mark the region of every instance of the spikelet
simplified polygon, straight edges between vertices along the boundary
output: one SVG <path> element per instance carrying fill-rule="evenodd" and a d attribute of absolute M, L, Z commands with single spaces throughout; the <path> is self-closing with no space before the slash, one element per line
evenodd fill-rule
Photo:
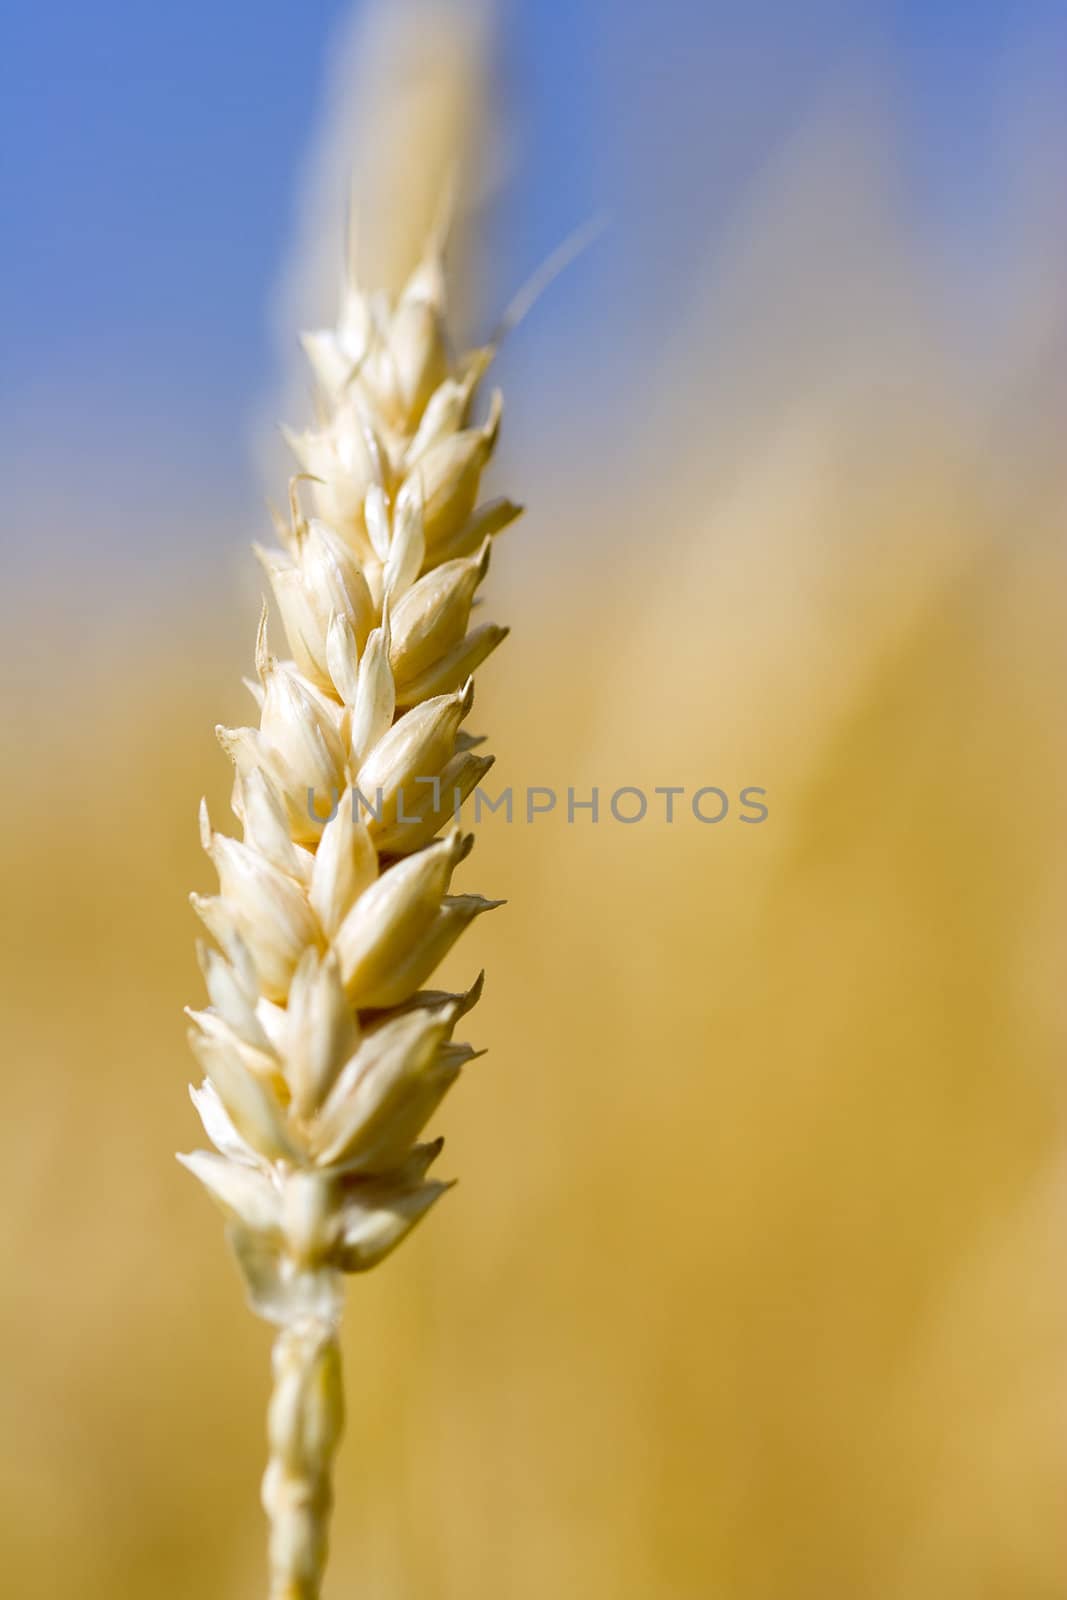
<path fill-rule="evenodd" d="M 337 327 L 304 340 L 322 397 L 321 426 L 291 440 L 310 483 L 317 515 L 304 518 L 295 479 L 279 550 L 259 550 L 289 648 L 285 659 L 273 654 L 264 610 L 255 651 L 260 726 L 218 730 L 236 771 L 233 804 L 243 837 L 227 838 L 201 813 L 202 842 L 219 875 L 219 892 L 193 903 L 217 945 L 201 951 L 210 1007 L 190 1013 L 192 1048 L 206 1076 L 192 1098 L 214 1150 L 180 1157 L 222 1209 L 254 1310 L 278 1327 L 263 1501 L 271 1523 L 272 1600 L 310 1600 L 319 1594 L 325 1558 L 331 1462 L 343 1421 L 337 1330 L 344 1274 L 374 1267 L 407 1235 L 448 1186 L 427 1177 L 442 1142 L 418 1142 L 439 1103 L 475 1051 L 453 1033 L 481 990 L 450 996 L 424 989 L 436 966 L 467 925 L 495 903 L 452 891 L 452 878 L 472 845 L 452 819 L 489 764 L 459 732 L 474 698 L 471 674 L 505 636 L 494 624 L 470 627 L 471 602 L 488 569 L 491 537 L 519 513 L 508 501 L 478 506 L 479 481 L 496 443 L 502 404 L 494 393 L 480 422 L 471 414 L 489 352 L 454 359 L 449 349 L 440 238 L 435 237 L 395 302 L 348 283 Z"/>

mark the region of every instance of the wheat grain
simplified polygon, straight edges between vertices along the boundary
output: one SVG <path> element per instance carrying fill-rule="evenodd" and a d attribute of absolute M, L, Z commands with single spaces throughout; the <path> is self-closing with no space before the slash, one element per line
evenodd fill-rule
<path fill-rule="evenodd" d="M 200 951 L 211 1006 L 191 1013 L 191 1043 L 206 1076 L 191 1096 L 215 1151 L 180 1157 L 221 1206 L 254 1310 L 277 1326 L 263 1501 L 270 1523 L 271 1600 L 311 1600 L 321 1592 L 331 1494 L 330 1475 L 343 1417 L 338 1335 L 344 1274 L 372 1268 L 401 1241 L 448 1186 L 426 1178 L 442 1142 L 417 1143 L 430 1117 L 474 1050 L 453 1040 L 454 1028 L 481 991 L 447 995 L 422 988 L 463 928 L 495 902 L 450 892 L 452 876 L 473 841 L 449 820 L 492 763 L 460 729 L 473 704 L 471 674 L 505 635 L 491 624 L 469 629 L 471 604 L 488 568 L 491 537 L 519 513 L 508 500 L 478 506 L 480 478 L 496 442 L 501 405 L 494 392 L 483 424 L 471 423 L 472 404 L 492 351 L 452 359 L 448 342 L 441 237 L 435 236 L 396 300 L 364 293 L 350 275 L 337 328 L 304 340 L 322 396 L 322 425 L 290 441 L 311 483 L 317 516 L 305 519 L 293 488 L 288 524 L 279 520 L 280 550 L 259 551 L 284 628 L 290 659 L 272 655 L 264 609 L 255 652 L 260 726 L 218 730 L 236 770 L 233 804 L 242 839 L 217 834 L 202 807 L 201 838 L 219 874 L 219 894 L 192 900 L 217 945 Z M 324 826 L 311 812 L 329 797 L 334 811 Z"/>

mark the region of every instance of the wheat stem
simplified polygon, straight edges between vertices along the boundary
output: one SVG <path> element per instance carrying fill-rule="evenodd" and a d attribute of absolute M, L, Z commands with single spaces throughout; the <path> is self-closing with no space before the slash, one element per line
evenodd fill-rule
<path fill-rule="evenodd" d="M 329 1320 L 311 1318 L 291 1324 L 276 1336 L 273 1353 L 274 1386 L 268 1413 L 269 1459 L 262 1486 L 262 1500 L 270 1521 L 270 1600 L 314 1600 L 319 1593 L 327 1552 L 328 1521 L 332 1504 L 331 1461 L 342 1431 L 343 1415 L 340 1357 L 336 1324 Z"/>

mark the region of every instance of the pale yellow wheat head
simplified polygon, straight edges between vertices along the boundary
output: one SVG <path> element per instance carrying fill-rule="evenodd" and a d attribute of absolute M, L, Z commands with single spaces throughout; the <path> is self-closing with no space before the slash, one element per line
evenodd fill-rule
<path fill-rule="evenodd" d="M 254 655 L 259 726 L 218 730 L 237 771 L 232 805 L 243 837 L 217 834 L 203 808 L 201 837 L 219 875 L 219 893 L 193 902 L 216 944 L 201 953 L 211 1006 L 192 1013 L 191 1042 L 206 1076 L 192 1096 L 214 1150 L 181 1158 L 223 1209 L 254 1309 L 278 1328 L 263 1501 L 271 1521 L 272 1600 L 310 1600 L 319 1593 L 325 1559 L 331 1466 L 343 1419 L 338 1337 L 343 1275 L 373 1267 L 398 1244 L 448 1186 L 426 1177 L 442 1142 L 418 1143 L 430 1116 L 475 1050 L 453 1035 L 481 988 L 453 995 L 424 987 L 460 933 L 494 902 L 451 891 L 452 876 L 473 842 L 458 826 L 459 807 L 492 763 L 462 727 L 473 703 L 472 673 L 506 634 L 492 623 L 469 627 L 472 602 L 488 567 L 491 537 L 519 513 L 508 500 L 479 504 L 480 478 L 496 442 L 502 403 L 494 392 L 482 423 L 470 415 L 491 351 L 453 356 L 447 336 L 442 240 L 437 232 L 399 295 L 367 294 L 350 276 L 336 328 L 305 338 L 321 398 L 320 426 L 290 440 L 311 482 L 317 516 L 304 517 L 294 479 L 289 520 L 278 519 L 280 549 L 260 551 L 291 653 L 281 660 L 270 649 L 265 610 Z"/>

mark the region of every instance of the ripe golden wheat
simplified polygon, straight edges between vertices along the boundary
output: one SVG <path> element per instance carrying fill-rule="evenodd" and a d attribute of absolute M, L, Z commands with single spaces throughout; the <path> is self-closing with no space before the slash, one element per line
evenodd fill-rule
<path fill-rule="evenodd" d="M 438 232 L 396 300 L 362 292 L 351 269 L 337 329 L 304 340 L 321 396 L 320 426 L 290 441 L 311 484 L 317 516 L 305 520 L 293 487 L 289 523 L 279 522 L 280 550 L 260 551 L 292 657 L 271 654 L 265 608 L 255 650 L 260 727 L 218 730 L 236 769 L 233 806 L 243 838 L 218 834 L 202 808 L 202 841 L 219 874 L 219 894 L 192 900 L 217 945 L 200 953 L 211 1006 L 192 1013 L 191 1043 L 206 1077 L 192 1097 L 215 1151 L 180 1157 L 221 1206 L 254 1309 L 277 1327 L 263 1502 L 270 1519 L 271 1600 L 311 1600 L 320 1593 L 331 1495 L 331 1461 L 344 1421 L 338 1335 L 344 1274 L 372 1268 L 404 1237 L 448 1186 L 426 1178 L 442 1142 L 417 1143 L 429 1118 L 474 1051 L 452 1034 L 481 991 L 451 994 L 422 988 L 465 926 L 495 903 L 448 889 L 472 842 L 456 825 L 460 805 L 492 763 L 460 728 L 472 705 L 472 674 L 507 631 L 488 623 L 468 629 L 472 601 L 488 567 L 491 537 L 519 513 L 506 499 L 477 506 L 481 475 L 495 445 L 502 404 L 494 392 L 484 424 L 471 425 L 470 410 L 493 350 L 452 358 L 446 333 L 442 241 Z M 330 800 L 332 814 L 324 826 L 312 812 Z"/>

